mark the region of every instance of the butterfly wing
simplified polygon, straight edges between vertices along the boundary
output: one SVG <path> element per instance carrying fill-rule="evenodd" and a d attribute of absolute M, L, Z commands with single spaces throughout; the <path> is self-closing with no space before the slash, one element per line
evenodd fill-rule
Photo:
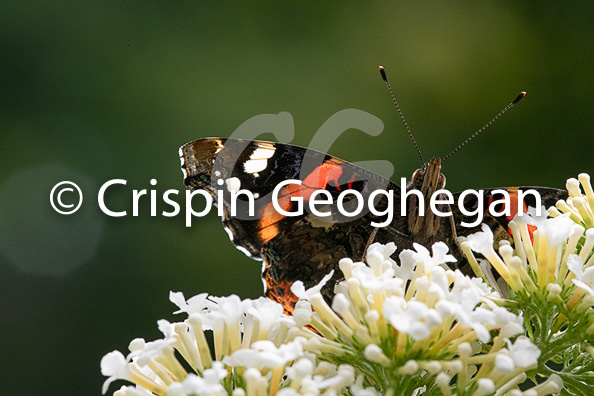
<path fill-rule="evenodd" d="M 355 217 L 344 216 L 338 209 L 337 200 L 344 190 L 355 190 L 363 197 L 365 209 L 371 192 L 380 189 L 399 194 L 399 188 L 386 179 L 348 162 L 320 152 L 293 145 L 238 139 L 206 138 L 187 143 L 180 150 L 180 154 L 185 185 L 191 189 L 205 189 L 216 199 L 222 193 L 223 222 L 235 245 L 250 257 L 264 261 L 263 275 L 267 296 L 282 303 L 288 311 L 296 299 L 290 291 L 291 283 L 301 279 L 307 288 L 315 285 L 334 268 L 334 280 L 341 279 L 337 261 L 345 257 L 362 258 L 367 243 L 373 230 L 372 221 L 383 222 L 386 216 L 375 215 L 364 209 Z M 313 192 L 320 189 L 327 191 L 330 197 L 330 203 L 316 206 L 319 212 L 330 213 L 330 216 L 316 216 L 307 209 Z M 247 215 L 249 206 L 247 198 L 241 195 L 237 201 L 237 212 L 232 214 L 230 185 L 235 189 L 247 190 L 255 197 L 253 216 Z M 295 216 L 287 216 L 274 209 L 272 199 L 276 196 L 281 209 L 290 212 L 298 211 L 298 199 L 304 202 L 304 212 Z M 381 242 L 398 241 L 391 232 L 381 230 L 374 240 Z M 345 210 L 353 212 L 358 203 L 350 193 L 343 202 Z M 387 208 L 388 202 L 385 196 L 378 196 L 374 203 L 379 213 Z M 301 180 L 301 185 L 292 184 L 282 187 L 274 194 L 275 187 L 287 180 Z M 397 228 L 406 226 L 406 219 L 398 216 L 391 224 Z"/>

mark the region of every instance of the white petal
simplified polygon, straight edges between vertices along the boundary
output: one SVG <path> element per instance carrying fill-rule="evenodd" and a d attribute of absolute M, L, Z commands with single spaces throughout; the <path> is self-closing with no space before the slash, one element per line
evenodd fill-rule
<path fill-rule="evenodd" d="M 523 336 L 517 338 L 512 346 L 507 346 L 510 351 L 511 356 L 514 362 L 518 367 L 525 368 L 532 366 L 536 364 L 541 353 L 538 347 L 531 342 L 529 338 Z"/>
<path fill-rule="evenodd" d="M 515 367 L 514 362 L 512 358 L 506 354 L 502 353 L 497 353 L 495 359 L 495 368 L 505 373 L 509 373 L 513 371 Z"/>
<path fill-rule="evenodd" d="M 127 372 L 127 363 L 126 359 L 122 353 L 116 350 L 115 350 L 102 357 L 100 365 L 101 369 L 101 373 L 105 376 L 117 376 L 120 374 Z"/>
<path fill-rule="evenodd" d="M 482 231 L 467 236 L 467 240 L 470 245 L 471 249 L 482 254 L 484 254 L 493 250 L 493 234 L 490 228 L 486 224 L 482 224 Z"/>

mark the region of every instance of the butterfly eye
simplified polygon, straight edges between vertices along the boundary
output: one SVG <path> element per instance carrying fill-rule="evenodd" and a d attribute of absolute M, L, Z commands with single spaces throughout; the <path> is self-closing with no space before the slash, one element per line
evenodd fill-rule
<path fill-rule="evenodd" d="M 413 173 L 411 182 L 413 188 L 418 190 L 422 187 L 424 178 L 425 178 L 425 169 L 418 169 Z"/>
<path fill-rule="evenodd" d="M 438 183 L 438 189 L 444 189 L 446 184 L 446 176 L 441 173 L 439 174 Z"/>

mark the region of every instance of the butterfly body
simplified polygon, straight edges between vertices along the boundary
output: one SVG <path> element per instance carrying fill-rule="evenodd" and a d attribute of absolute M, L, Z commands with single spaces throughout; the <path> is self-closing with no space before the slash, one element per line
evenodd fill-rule
<path fill-rule="evenodd" d="M 462 223 L 471 223 L 470 217 L 463 214 L 457 205 L 440 203 L 435 207 L 442 213 L 451 212 L 452 216 L 437 216 L 430 206 L 430 196 L 445 187 L 445 178 L 441 171 L 441 160 L 434 158 L 414 173 L 405 190 L 384 178 L 348 162 L 321 152 L 293 145 L 253 140 L 215 138 L 205 138 L 188 143 L 179 149 L 185 185 L 192 190 L 204 189 L 223 205 L 223 223 L 235 245 L 250 257 L 264 262 L 262 275 L 267 296 L 283 304 L 289 313 L 296 299 L 290 290 L 292 283 L 301 279 L 307 288 L 313 286 L 334 268 L 334 281 L 340 280 L 338 261 L 345 257 L 361 259 L 370 240 L 383 243 L 394 242 L 398 249 L 395 254 L 418 243 L 428 248 L 437 241 L 445 241 L 458 261 L 455 266 L 470 275 L 471 270 L 456 240 L 456 236 L 463 236 L 480 230 L 480 224 L 473 227 L 464 227 Z M 358 216 L 345 216 L 339 209 L 337 202 L 344 190 L 356 190 L 367 202 L 375 190 L 387 191 L 371 200 L 376 211 L 362 210 Z M 331 202 L 325 205 L 318 205 L 319 216 L 307 210 L 296 216 L 283 215 L 273 207 L 272 199 L 278 195 L 278 205 L 286 212 L 297 212 L 299 199 L 305 204 L 312 201 L 315 190 L 326 190 L 331 197 Z M 507 225 L 512 216 L 496 217 L 484 212 L 483 221 L 493 230 L 497 240 L 510 238 Z M 237 198 L 236 216 L 232 215 L 232 204 L 231 190 L 248 190 L 255 198 L 253 215 L 248 216 L 249 200 Z M 565 191 L 531 186 L 540 193 L 543 205 L 549 206 L 565 196 Z M 465 208 L 477 208 L 480 202 L 471 195 L 464 199 Z M 351 197 L 343 201 L 351 213 L 357 206 L 357 201 Z M 275 187 L 288 180 L 299 180 L 301 184 L 289 184 L 282 187 L 274 194 Z M 492 190 L 484 190 L 485 203 L 493 199 Z M 401 213 L 401 199 L 405 193 L 406 211 Z M 419 216 L 420 205 L 424 205 L 424 216 Z M 412 189 L 419 191 L 423 199 L 412 193 Z M 388 209 L 392 209 L 392 218 L 384 214 Z M 517 189 L 506 189 L 512 194 L 517 194 Z"/>

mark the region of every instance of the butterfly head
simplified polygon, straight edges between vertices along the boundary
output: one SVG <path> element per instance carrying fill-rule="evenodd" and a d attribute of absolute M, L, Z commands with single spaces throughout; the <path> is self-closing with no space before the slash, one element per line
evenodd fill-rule
<path fill-rule="evenodd" d="M 446 180 L 445 176 L 441 172 L 441 158 L 432 158 L 429 162 L 424 164 L 423 168 L 418 169 L 413 173 L 411 181 L 407 186 L 407 191 L 416 190 L 421 193 L 423 197 L 422 203 L 425 215 L 419 216 L 419 199 L 412 193 L 408 198 L 408 225 L 409 231 L 413 238 L 413 241 L 418 242 L 428 241 L 433 242 L 433 238 L 437 235 L 440 228 L 441 218 L 433 215 L 429 204 L 431 196 L 438 190 L 445 188 Z"/>
<path fill-rule="evenodd" d="M 433 157 L 429 162 L 424 164 L 423 168 L 418 169 L 413 173 L 411 183 L 408 183 L 410 187 L 419 191 L 426 197 L 430 197 L 433 192 L 445 188 L 446 180 L 445 176 L 441 172 L 441 159 Z"/>

